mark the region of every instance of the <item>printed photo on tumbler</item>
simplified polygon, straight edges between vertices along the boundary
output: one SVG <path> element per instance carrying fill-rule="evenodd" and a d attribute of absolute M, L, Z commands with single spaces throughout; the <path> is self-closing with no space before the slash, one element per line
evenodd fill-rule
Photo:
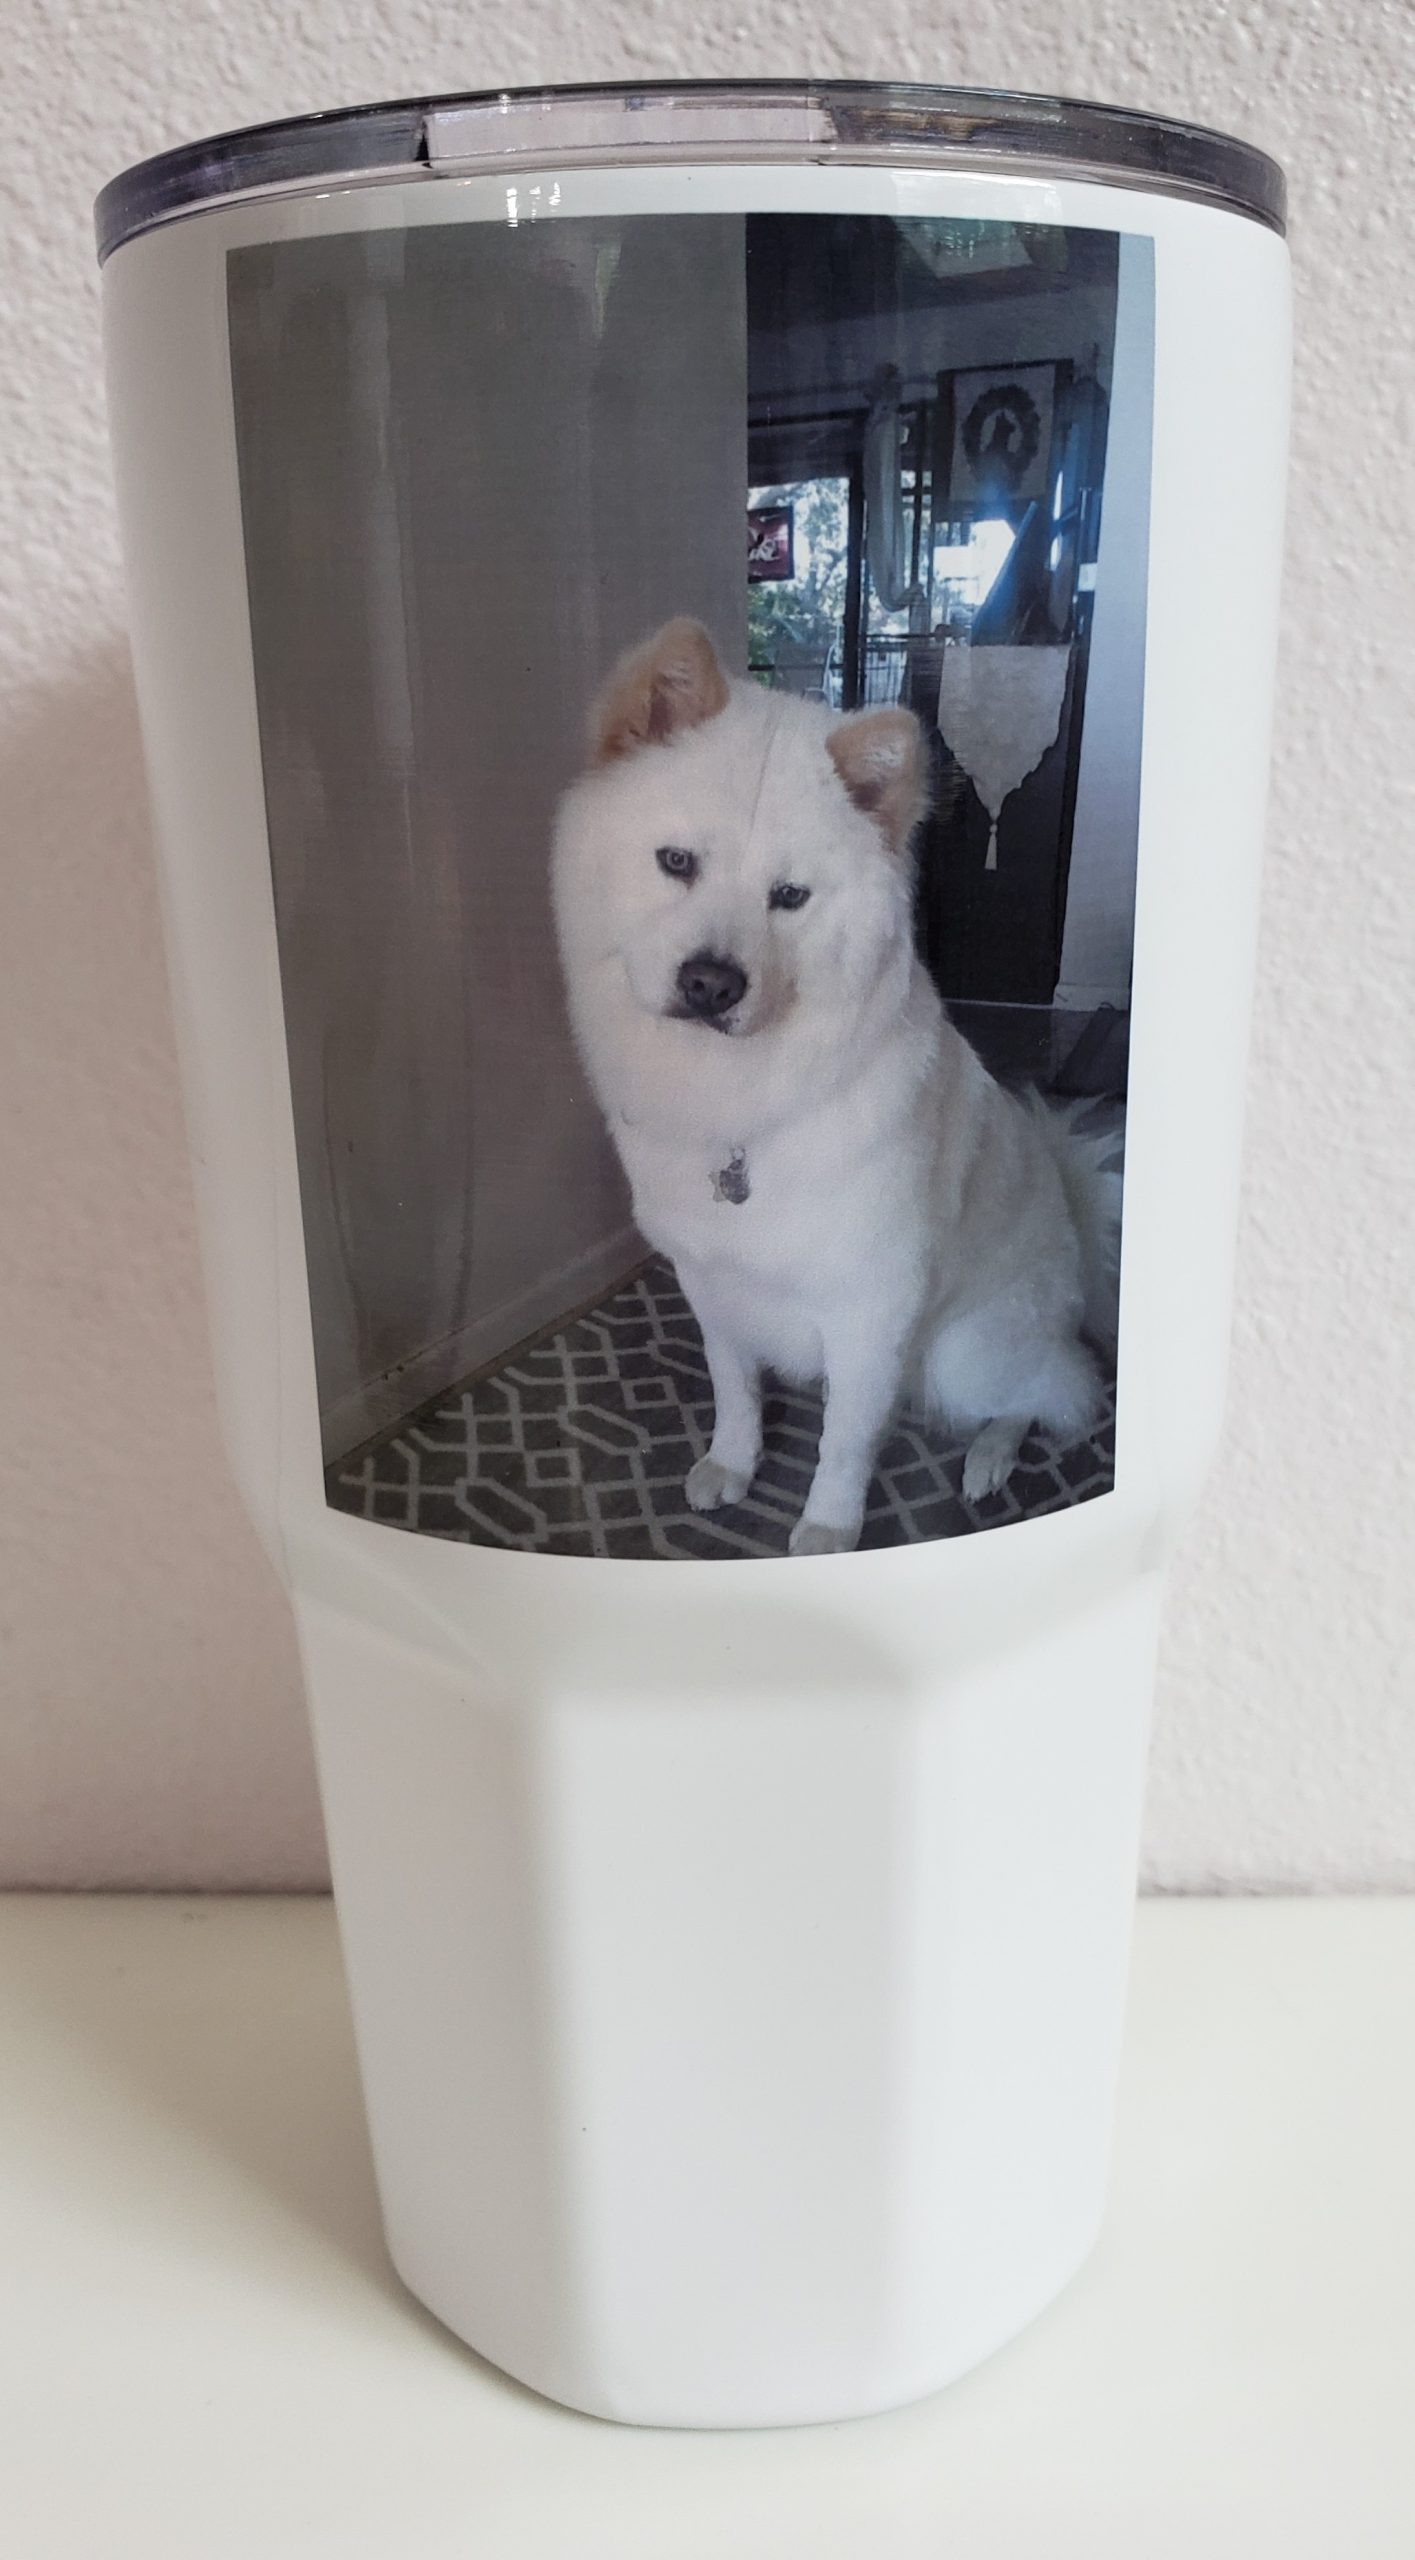
<path fill-rule="evenodd" d="M 1114 1481 L 1117 1323 L 1142 714 L 1153 327 L 1152 245 L 1111 231 L 1006 222 L 760 212 L 358 231 L 233 251 L 228 267 L 231 356 L 261 746 L 329 1503 L 406 1532 L 581 1557 L 729 1559 L 830 1552 L 986 1531 L 1105 1495 Z"/>

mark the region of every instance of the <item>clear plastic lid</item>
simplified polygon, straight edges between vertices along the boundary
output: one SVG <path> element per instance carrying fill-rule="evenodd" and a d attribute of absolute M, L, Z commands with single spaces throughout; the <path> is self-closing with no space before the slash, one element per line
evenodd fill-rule
<path fill-rule="evenodd" d="M 102 189 L 95 206 L 99 258 L 155 225 L 237 199 L 505 168 L 640 161 L 790 159 L 1025 170 L 1207 201 L 1284 231 L 1287 192 L 1281 167 L 1250 144 L 1174 120 L 1093 103 L 912 84 L 785 82 L 689 82 L 501 91 L 360 107 L 247 128 L 180 147 L 135 166 Z"/>

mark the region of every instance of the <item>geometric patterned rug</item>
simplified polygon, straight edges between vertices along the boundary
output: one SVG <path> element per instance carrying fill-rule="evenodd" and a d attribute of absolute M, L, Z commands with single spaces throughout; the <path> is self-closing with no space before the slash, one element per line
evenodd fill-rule
<path fill-rule="evenodd" d="M 764 1404 L 765 1456 L 746 1500 L 706 1516 L 691 1512 L 682 1491 L 689 1468 L 708 1448 L 712 1418 L 711 1390 L 697 1326 L 668 1261 L 655 1257 L 591 1309 L 545 1332 L 329 1468 L 325 1481 L 331 1506 L 403 1529 L 464 1542 L 558 1554 L 637 1558 L 739 1558 L 783 1555 L 810 1482 L 821 1420 L 820 1394 L 769 1386 Z M 1031 1436 L 1006 1487 L 971 1504 L 961 1495 L 962 1444 L 910 1419 L 899 1422 L 880 1455 L 860 1543 L 866 1549 L 963 1534 L 1066 1508 L 1110 1491 L 1114 1474 L 1114 1397 L 1091 1438 L 1067 1447 Z"/>

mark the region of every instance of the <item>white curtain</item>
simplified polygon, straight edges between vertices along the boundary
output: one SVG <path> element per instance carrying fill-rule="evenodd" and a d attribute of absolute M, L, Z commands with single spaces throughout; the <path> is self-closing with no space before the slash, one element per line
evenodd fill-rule
<path fill-rule="evenodd" d="M 1058 734 L 1071 654 L 1070 646 L 952 644 L 945 647 L 940 681 L 938 727 L 945 742 L 973 784 L 991 819 L 986 868 L 996 870 L 998 822 L 1006 799 L 1036 767 Z"/>

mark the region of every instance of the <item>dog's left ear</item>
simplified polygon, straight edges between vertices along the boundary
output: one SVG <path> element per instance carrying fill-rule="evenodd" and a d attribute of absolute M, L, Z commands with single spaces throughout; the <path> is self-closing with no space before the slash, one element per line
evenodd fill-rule
<path fill-rule="evenodd" d="M 874 820 L 891 849 L 902 855 L 928 804 L 927 769 L 923 733 L 915 714 L 902 708 L 886 708 L 850 714 L 832 728 L 825 743 L 843 785 L 855 805 Z"/>
<path fill-rule="evenodd" d="M 592 741 L 596 762 L 605 763 L 647 745 L 666 742 L 678 732 L 698 726 L 721 711 L 728 701 L 728 685 L 707 630 L 693 618 L 679 616 L 662 627 L 652 638 L 621 658 L 592 717 Z"/>

